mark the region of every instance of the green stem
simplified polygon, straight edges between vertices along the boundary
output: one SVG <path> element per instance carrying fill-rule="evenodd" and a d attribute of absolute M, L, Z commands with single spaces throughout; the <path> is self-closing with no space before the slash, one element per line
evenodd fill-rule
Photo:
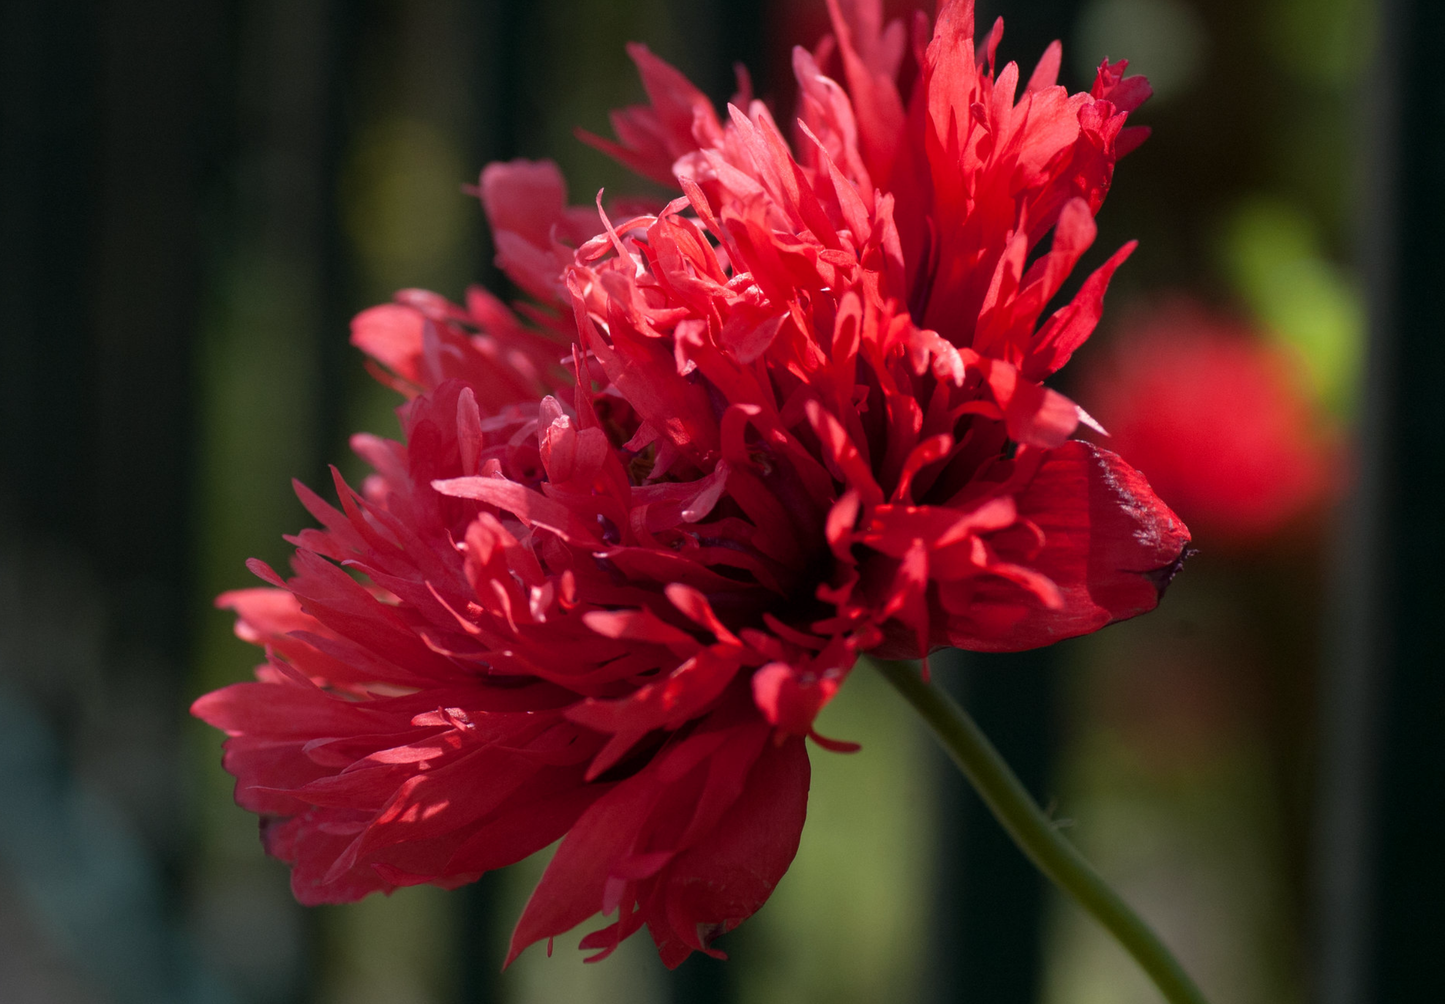
<path fill-rule="evenodd" d="M 912 663 L 871 660 L 881 673 L 921 715 L 1012 839 L 1045 875 L 1087 911 L 1132 955 L 1170 1004 L 1207 1004 L 1205 998 L 1157 935 L 1092 868 L 1043 813 L 992 744 L 966 712 L 940 689 L 923 681 Z"/>

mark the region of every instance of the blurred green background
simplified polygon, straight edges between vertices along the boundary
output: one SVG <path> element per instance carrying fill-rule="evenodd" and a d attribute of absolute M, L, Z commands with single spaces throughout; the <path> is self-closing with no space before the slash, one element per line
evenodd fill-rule
<path fill-rule="evenodd" d="M 562 165 L 575 201 L 645 186 L 572 137 L 574 125 L 605 133 L 607 110 L 641 98 L 623 43 L 639 39 L 725 101 L 734 58 L 748 62 L 761 95 L 788 110 L 787 50 L 826 29 L 821 0 L 359 0 L 158 0 L 154 3 L 12 0 L 0 9 L 0 304 L 6 349 L 0 527 L 0 887 L 0 1002 L 190 1001 L 352 1004 L 977 1001 L 1097 1004 L 1156 1000 L 1131 963 L 1074 909 L 1041 890 L 890 691 L 862 667 L 823 717 L 820 731 L 864 745 L 851 757 L 816 751 L 809 819 L 797 860 L 768 906 L 721 944 L 735 959 L 725 967 L 701 958 L 668 975 L 643 935 L 595 967 L 561 940 L 552 959 L 536 948 L 499 976 L 506 936 L 544 862 L 534 860 L 458 893 L 416 888 L 350 906 L 303 910 L 290 900 L 284 867 L 262 856 L 252 817 L 233 806 L 215 734 L 184 716 L 194 695 L 245 677 L 257 657 L 209 602 L 216 592 L 249 584 L 246 557 L 285 565 L 284 534 L 309 524 L 288 481 L 327 485 L 326 463 L 358 475 L 346 438 L 353 430 L 396 433 L 392 394 L 370 381 L 346 340 L 349 315 L 411 285 L 458 297 L 472 280 L 503 290 L 478 205 L 460 191 L 489 159 L 548 156 Z M 1320 707 L 1335 540 L 1329 511 L 1315 511 L 1248 547 L 1206 539 L 1156 614 L 1037 655 L 941 658 L 934 670 L 968 702 L 1085 853 L 1163 933 L 1216 1002 L 1287 1004 L 1311 997 Z M 1294 358 L 1318 422 L 1347 440 L 1360 409 L 1365 310 L 1358 264 L 1363 117 L 1378 28 L 1372 0 L 1000 0 L 980 7 L 1007 20 L 1001 55 L 1030 67 L 1052 37 L 1064 40 L 1066 82 L 1085 87 L 1100 59 L 1127 57 L 1157 90 L 1138 117 L 1155 135 L 1121 164 L 1086 271 L 1128 238 L 1142 246 L 1115 280 L 1102 329 L 1074 366 L 1104 353 L 1120 321 L 1180 294 L 1238 320 Z"/>

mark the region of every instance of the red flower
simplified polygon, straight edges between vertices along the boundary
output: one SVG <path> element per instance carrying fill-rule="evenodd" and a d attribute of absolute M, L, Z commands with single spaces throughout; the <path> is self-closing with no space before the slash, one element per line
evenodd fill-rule
<path fill-rule="evenodd" d="M 1133 321 L 1121 334 L 1118 349 L 1103 367 L 1096 367 L 1084 384 L 1111 436 L 1110 444 L 1140 468 L 1191 520 L 1205 543 L 1253 546 L 1328 500 L 1340 485 L 1339 450 L 1328 424 L 1310 402 L 1299 379 L 1297 364 L 1285 353 L 1264 343 L 1243 326 L 1214 317 L 1189 302 L 1176 302 Z"/>
<path fill-rule="evenodd" d="M 601 958 L 646 922 L 669 967 L 741 922 L 765 901 L 797 850 L 810 773 L 804 743 L 814 719 L 862 652 L 919 656 L 942 644 L 1001 651 L 1040 645 L 1152 609 L 1187 542 L 1185 528 L 1117 456 L 1069 438 L 1083 412 L 1042 383 L 1090 333 L 1119 253 L 1039 328 L 1037 319 L 1087 245 L 1115 160 L 1139 135 L 1122 127 L 1148 86 L 1106 64 L 1090 94 L 1069 95 L 1052 83 L 1060 55 L 1054 45 L 1016 101 L 1017 67 L 992 72 L 998 26 L 975 57 L 971 2 L 945 3 L 925 52 L 926 22 L 915 27 L 921 78 L 899 84 L 904 32 L 866 3 L 812 54 L 796 50 L 803 113 L 791 148 L 758 102 L 721 119 L 693 86 L 641 46 L 632 50 L 652 103 L 614 116 L 618 141 L 592 140 L 648 176 L 676 183 L 683 197 L 645 211 L 568 211 L 552 164 L 490 165 L 479 185 L 506 272 L 534 298 L 521 319 L 480 291 L 462 308 L 416 291 L 357 317 L 354 338 L 412 399 L 401 409 L 406 445 L 360 435 L 354 446 L 376 468 L 359 495 L 337 478 L 340 511 L 297 488 L 324 529 L 301 532 L 291 580 L 253 565 L 275 588 L 227 594 L 243 636 L 269 649 L 258 680 L 202 697 L 194 711 L 230 734 L 226 757 L 242 805 L 263 815 L 267 850 L 293 864 L 293 888 L 304 903 L 340 901 L 413 883 L 458 885 L 565 837 L 519 922 L 509 957 L 602 911 L 618 919 L 581 941 Z M 1052 248 L 1028 265 L 1034 245 L 1052 229 Z M 819 69 L 838 62 L 846 88 Z"/>

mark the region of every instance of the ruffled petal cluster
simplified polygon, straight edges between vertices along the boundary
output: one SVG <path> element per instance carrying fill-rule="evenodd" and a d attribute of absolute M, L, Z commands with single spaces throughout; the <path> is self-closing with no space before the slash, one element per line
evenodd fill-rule
<path fill-rule="evenodd" d="M 600 958 L 645 924 L 669 967 L 737 925 L 764 903 L 797 851 L 810 776 L 804 738 L 841 749 L 812 726 L 861 653 L 917 658 L 942 645 L 1006 651 L 1048 644 L 1151 609 L 1182 558 L 1188 532 L 1137 473 L 1111 453 L 1069 438 L 1086 413 L 1043 383 L 1091 333 L 1121 250 L 1046 316 L 1069 271 L 1090 244 L 1115 161 L 1141 137 L 1124 123 L 1149 88 L 1107 63 L 1087 95 L 1055 85 L 1060 51 L 1052 46 L 1021 92 L 1017 66 L 994 70 L 999 25 L 975 51 L 971 2 L 953 0 L 929 23 L 883 25 L 876 1 L 833 10 L 834 32 L 813 51 L 795 51 L 800 113 L 790 142 L 764 105 L 741 98 L 722 117 L 684 77 L 639 46 L 632 48 L 650 103 L 615 114 L 616 140 L 591 140 L 680 194 L 666 205 L 567 208 L 561 176 L 549 163 L 491 164 L 478 186 L 504 270 L 531 301 L 514 309 L 477 290 L 462 307 L 414 290 L 357 317 L 352 339 L 403 394 L 403 443 L 358 435 L 353 445 L 375 470 L 357 492 L 337 478 L 338 507 L 297 486 L 321 528 L 301 532 L 290 579 L 253 564 L 272 587 L 226 594 L 242 636 L 268 650 L 257 680 L 201 697 L 194 711 L 225 731 L 238 802 L 263 816 L 267 850 L 293 865 L 293 888 L 303 903 L 336 902 L 419 882 L 455 886 L 562 840 L 514 933 L 510 957 L 599 913 L 614 919 L 582 940 Z M 917 73 L 900 73 L 910 43 Z"/>

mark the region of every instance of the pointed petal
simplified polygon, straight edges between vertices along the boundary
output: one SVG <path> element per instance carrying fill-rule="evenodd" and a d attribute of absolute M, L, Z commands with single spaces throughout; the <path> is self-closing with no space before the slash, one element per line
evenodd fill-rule
<path fill-rule="evenodd" d="M 1034 556 L 1018 555 L 1017 560 L 1053 580 L 1063 601 L 1056 610 L 1041 606 L 1026 591 L 1004 583 L 981 580 L 971 600 L 972 610 L 948 625 L 949 642 L 961 647 L 986 651 L 1013 651 L 1036 647 L 1092 631 L 1152 610 L 1188 552 L 1189 530 L 1153 492 L 1144 477 L 1116 455 L 1078 440 L 1049 452 L 1027 488 L 1016 497 L 1020 517 L 1036 525 L 1045 538 L 1042 550 Z"/>

